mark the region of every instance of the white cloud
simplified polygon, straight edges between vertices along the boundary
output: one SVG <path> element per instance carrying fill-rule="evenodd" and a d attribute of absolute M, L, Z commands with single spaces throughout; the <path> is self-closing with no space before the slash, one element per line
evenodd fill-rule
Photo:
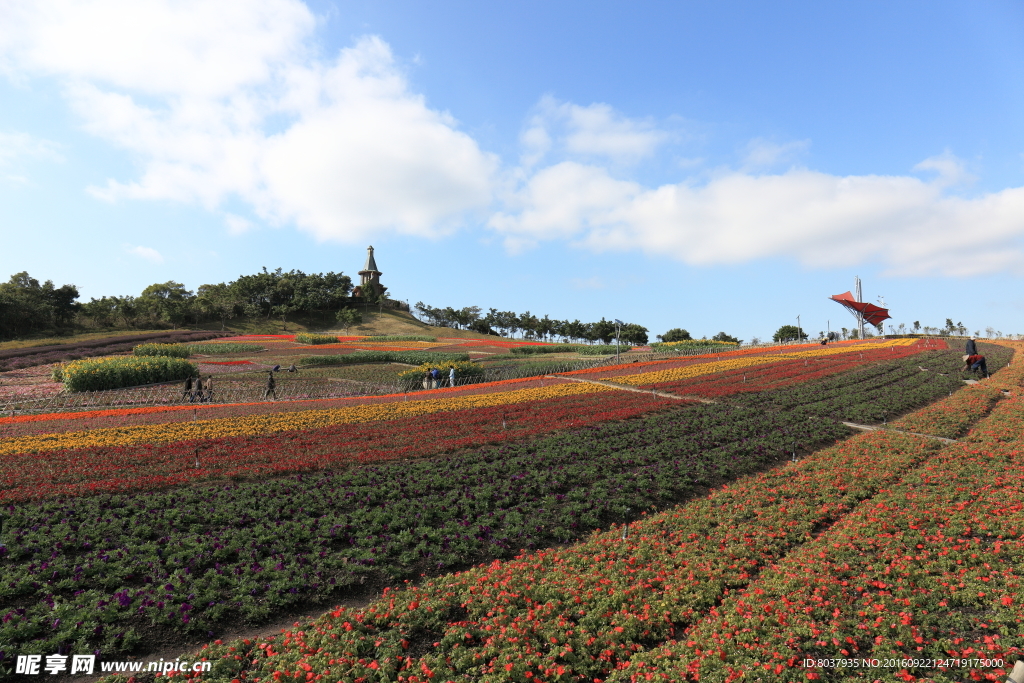
<path fill-rule="evenodd" d="M 481 150 L 448 114 L 432 110 L 409 88 L 387 45 L 375 37 L 362 38 L 331 60 L 319 59 L 310 47 L 316 21 L 305 5 L 294 0 L 231 0 L 224 2 L 145 0 L 93 0 L 87 1 L 13 2 L 0 47 L 0 60 L 11 77 L 52 76 L 62 80 L 67 98 L 89 132 L 129 151 L 142 167 L 138 179 L 113 179 L 89 191 L 103 199 L 165 199 L 199 203 L 214 211 L 229 198 L 242 198 L 268 223 L 291 223 L 323 240 L 358 241 L 383 230 L 434 237 L 456 227 L 468 213 L 485 209 L 490 202 L 497 159 Z"/>
<path fill-rule="evenodd" d="M 224 218 L 230 235 L 237 236 L 244 234 L 253 228 L 252 223 L 243 217 L 229 213 L 225 213 Z"/>
<path fill-rule="evenodd" d="M 1024 188 L 1012 188 L 974 198 L 945 195 L 945 179 L 929 183 L 910 176 L 838 176 L 798 169 L 775 175 L 755 175 L 739 171 L 726 172 L 703 184 L 678 183 L 651 188 L 612 178 L 604 168 L 564 163 L 538 171 L 521 187 L 516 210 L 495 215 L 490 224 L 514 250 L 548 239 L 568 239 L 594 250 L 641 250 L 695 265 L 733 264 L 774 257 L 790 257 L 809 267 L 838 267 L 870 262 L 885 266 L 889 274 L 917 275 L 936 274 L 963 276 L 1002 271 L 1024 272 Z"/>
<path fill-rule="evenodd" d="M 810 145 L 810 140 L 794 141 L 783 143 L 777 143 L 761 138 L 756 138 L 747 143 L 742 166 L 747 169 L 761 169 L 794 162 L 798 157 L 806 152 Z"/>
<path fill-rule="evenodd" d="M 125 251 L 128 253 L 153 263 L 162 263 L 164 260 L 163 256 L 156 250 L 152 248 L 143 246 L 135 246 L 125 245 Z"/>
<path fill-rule="evenodd" d="M 607 104 L 597 103 L 585 106 L 559 102 L 551 96 L 545 96 L 540 100 L 532 117 L 520 140 L 524 147 L 523 166 L 532 166 L 553 148 L 552 131 L 558 142 L 557 152 L 576 157 L 602 157 L 617 163 L 633 163 L 653 154 L 657 148 L 671 137 L 669 133 L 659 129 L 649 120 L 630 119 L 617 112 Z"/>
<path fill-rule="evenodd" d="M 21 132 L 8 133 L 0 132 L 0 166 L 12 166 L 16 161 L 26 158 L 34 158 L 57 162 L 62 162 L 64 158 L 59 151 L 60 145 L 55 142 L 37 137 Z"/>
<path fill-rule="evenodd" d="M 942 186 L 948 186 L 965 184 L 973 182 L 976 178 L 967 171 L 964 163 L 947 150 L 942 154 L 926 159 L 914 166 L 914 170 L 921 171 L 929 171 L 937 174 L 935 183 Z"/>
<path fill-rule="evenodd" d="M 589 278 L 571 278 L 571 285 L 574 289 L 581 290 L 587 290 L 604 289 L 606 286 L 604 280 L 596 275 Z"/>

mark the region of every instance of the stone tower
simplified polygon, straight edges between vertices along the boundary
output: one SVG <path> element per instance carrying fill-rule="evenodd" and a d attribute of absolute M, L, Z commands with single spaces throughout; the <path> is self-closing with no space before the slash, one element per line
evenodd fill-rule
<path fill-rule="evenodd" d="M 380 279 L 382 272 L 378 270 L 374 257 L 374 249 L 371 244 L 367 250 L 367 259 L 363 270 L 358 273 L 361 279 L 360 284 L 361 294 L 370 288 L 382 295 L 388 289 L 380 284 Z"/>

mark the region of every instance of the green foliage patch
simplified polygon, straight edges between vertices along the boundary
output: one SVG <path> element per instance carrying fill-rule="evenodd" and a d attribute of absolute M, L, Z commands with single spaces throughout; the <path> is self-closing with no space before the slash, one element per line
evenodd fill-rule
<path fill-rule="evenodd" d="M 577 344 L 559 344 L 555 345 L 530 345 L 510 348 L 510 353 L 517 355 L 533 355 L 557 353 L 582 352 L 582 349 L 587 348 L 585 345 Z"/>
<path fill-rule="evenodd" d="M 364 341 L 384 342 L 388 341 L 392 342 L 413 341 L 436 342 L 438 337 L 422 335 L 375 335 L 366 337 Z"/>
<path fill-rule="evenodd" d="M 302 344 L 313 345 L 330 344 L 337 343 L 339 340 L 337 336 L 329 335 L 306 333 L 300 333 L 295 335 L 295 341 Z"/>
<path fill-rule="evenodd" d="M 225 342 L 225 343 L 189 344 L 187 346 L 191 354 L 213 355 L 222 354 L 238 354 L 260 352 L 266 348 L 258 344 L 246 343 Z"/>
<path fill-rule="evenodd" d="M 166 356 L 123 357 L 121 356 L 78 360 L 64 365 L 60 369 L 61 380 L 68 391 L 98 391 L 171 381 L 181 380 L 199 373 L 196 365 L 183 359 Z"/>
<path fill-rule="evenodd" d="M 620 354 L 630 350 L 632 346 L 625 344 L 621 344 L 617 347 L 613 344 L 607 345 L 593 345 L 581 346 L 578 350 L 579 355 L 607 355 L 616 353 L 617 348 Z"/>
<path fill-rule="evenodd" d="M 437 363 L 461 361 L 469 361 L 469 353 L 437 353 L 418 351 L 393 352 L 389 351 L 358 351 L 350 354 L 340 355 L 306 356 L 299 360 L 299 364 L 308 366 L 356 364 L 367 363 L 385 363 L 390 362 L 414 365 L 420 365 L 424 363 Z"/>
<path fill-rule="evenodd" d="M 135 346 L 133 350 L 133 355 L 137 357 L 161 357 L 186 358 L 192 353 L 186 345 L 175 343 L 164 344 L 158 343 L 146 343 Z"/>

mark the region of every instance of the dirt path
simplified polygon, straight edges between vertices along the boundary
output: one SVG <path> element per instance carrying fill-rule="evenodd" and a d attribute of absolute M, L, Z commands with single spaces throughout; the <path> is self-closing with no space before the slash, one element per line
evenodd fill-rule
<path fill-rule="evenodd" d="M 547 375 L 545 378 L 566 380 L 578 382 L 602 385 L 622 390 L 652 395 L 670 399 L 693 401 L 709 404 L 717 403 L 716 401 L 696 396 L 678 395 L 661 391 L 641 389 L 637 387 L 625 385 L 605 380 L 593 380 L 567 376 L 555 375 Z"/>
<path fill-rule="evenodd" d="M 897 433 L 907 434 L 937 440 L 946 443 L 958 443 L 958 440 L 924 434 L 893 429 L 883 426 L 874 426 L 858 424 L 850 422 L 841 423 L 852 428 L 864 431 L 889 431 Z"/>

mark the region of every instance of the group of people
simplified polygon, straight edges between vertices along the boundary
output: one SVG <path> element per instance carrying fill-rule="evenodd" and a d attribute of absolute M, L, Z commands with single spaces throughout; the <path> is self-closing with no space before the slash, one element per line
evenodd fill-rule
<path fill-rule="evenodd" d="M 966 342 L 965 354 L 962 359 L 965 363 L 964 371 L 974 371 L 979 372 L 982 377 L 986 378 L 990 376 L 988 371 L 985 357 L 977 352 L 976 340 L 973 336 Z"/>
<path fill-rule="evenodd" d="M 445 380 L 441 371 L 437 368 L 433 368 L 426 370 L 423 384 L 424 388 L 429 389 L 440 388 L 444 386 Z M 449 371 L 447 380 L 450 387 L 456 387 L 456 370 L 452 366 Z"/>
<path fill-rule="evenodd" d="M 201 376 L 193 378 L 192 376 L 188 377 L 185 382 L 182 400 L 187 400 L 190 402 L 196 402 L 211 401 L 213 397 L 213 386 L 212 375 L 208 375 L 207 379 L 204 381 Z"/>

